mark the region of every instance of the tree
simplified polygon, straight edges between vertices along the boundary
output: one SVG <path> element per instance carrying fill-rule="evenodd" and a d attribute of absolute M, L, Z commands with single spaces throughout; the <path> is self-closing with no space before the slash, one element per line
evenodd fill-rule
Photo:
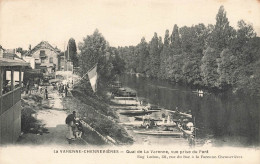
<path fill-rule="evenodd" d="M 71 60 L 73 64 L 74 67 L 78 67 L 78 60 L 77 49 L 76 44 L 74 38 L 70 38 L 68 42 L 68 45 L 67 50 L 65 54 L 66 59 L 68 59 L 68 54 L 69 56 L 69 60 Z M 69 50 L 69 54 L 68 52 Z"/>
<path fill-rule="evenodd" d="M 169 32 L 168 28 L 165 32 L 164 42 L 164 46 L 169 46 L 170 44 L 170 39 Z"/>
<path fill-rule="evenodd" d="M 231 87 L 233 84 L 234 86 L 235 80 L 234 73 L 235 71 L 238 67 L 238 62 L 237 57 L 233 55 L 232 51 L 228 50 L 230 49 L 225 49 L 221 52 L 219 60 L 218 58 L 217 61 L 218 66 L 217 71 L 219 75 L 218 84 L 219 88 L 224 88 Z"/>
<path fill-rule="evenodd" d="M 157 77 L 158 71 L 159 73 L 160 61 L 160 54 L 159 43 L 160 45 L 159 40 L 157 34 L 158 33 L 154 33 L 154 35 L 152 39 L 149 44 L 149 50 L 150 58 L 148 66 L 149 64 L 149 70 L 148 72 L 149 76 L 153 77 Z"/>
<path fill-rule="evenodd" d="M 220 53 L 223 49 L 227 48 L 230 44 L 232 39 L 233 39 L 235 30 L 230 26 L 229 27 L 229 22 L 227 16 L 226 17 L 226 12 L 223 6 L 222 5 L 219 9 L 218 13 L 216 16 L 216 24 L 213 31 L 212 32 L 212 39 L 209 46 L 212 48 L 213 48 Z"/>
<path fill-rule="evenodd" d="M 217 56 L 219 56 L 218 52 L 214 49 L 209 47 L 204 51 L 204 57 L 203 55 L 201 69 L 203 83 L 208 87 L 213 87 L 217 86 L 218 75 L 217 70 L 217 64 L 216 60 Z"/>
<path fill-rule="evenodd" d="M 82 75 L 86 74 L 96 63 L 98 65 L 97 69 L 99 76 L 99 82 L 106 84 L 107 83 L 111 80 L 113 79 L 113 77 L 111 73 L 113 68 L 113 64 L 109 61 L 106 60 L 106 55 L 108 51 L 109 47 L 109 46 L 105 39 L 100 32 L 96 29 L 94 33 L 92 35 L 88 35 L 87 37 L 83 39 L 83 43 L 80 43 L 80 47 L 79 47 L 81 52 L 80 55 L 80 63 L 79 61 L 80 66 L 80 70 Z"/>
<path fill-rule="evenodd" d="M 236 33 L 236 37 L 233 41 L 231 47 L 232 51 L 235 53 L 240 53 L 247 42 L 252 38 L 256 37 L 256 34 L 254 30 L 252 25 L 248 24 L 246 24 L 244 20 L 240 20 L 237 25 L 238 27 L 238 29 Z"/>
<path fill-rule="evenodd" d="M 149 58 L 148 44 L 145 39 L 144 36 L 141 40 L 141 42 L 136 46 L 137 60 L 137 64 L 136 68 L 137 72 L 142 73 L 146 73 L 146 72 L 148 68 L 148 56 Z"/>
<path fill-rule="evenodd" d="M 175 54 L 179 54 L 180 52 L 181 45 L 180 41 L 179 30 L 178 26 L 175 24 L 171 35 L 171 47 L 174 53 Z"/>

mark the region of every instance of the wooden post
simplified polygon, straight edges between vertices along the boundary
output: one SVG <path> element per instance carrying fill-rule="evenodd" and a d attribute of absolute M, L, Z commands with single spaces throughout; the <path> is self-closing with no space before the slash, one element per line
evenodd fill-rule
<path fill-rule="evenodd" d="M 19 71 L 19 87 L 22 87 L 22 80 L 21 75 L 22 77 L 21 68 L 20 66 Z"/>
<path fill-rule="evenodd" d="M 2 99 L 3 85 L 3 68 L 5 67 L 0 67 L 0 113 L 1 111 L 0 116 L 0 121 L 1 121 L 2 107 Z M 2 124 L 0 124 L 0 145 L 2 142 Z"/>
<path fill-rule="evenodd" d="M 11 69 L 11 91 L 15 90 L 14 89 L 14 71 L 12 67 Z"/>
<path fill-rule="evenodd" d="M 1 97 L 3 93 L 2 94 L 3 90 L 3 71 L 4 73 L 3 67 L 0 67 L 0 97 Z"/>

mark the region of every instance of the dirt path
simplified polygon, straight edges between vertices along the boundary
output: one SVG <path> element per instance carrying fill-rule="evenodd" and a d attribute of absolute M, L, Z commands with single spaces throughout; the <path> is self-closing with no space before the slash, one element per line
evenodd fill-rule
<path fill-rule="evenodd" d="M 17 144 L 36 145 L 68 145 L 68 140 L 66 139 L 67 125 L 65 124 L 65 120 L 68 113 L 63 109 L 62 98 L 62 96 L 58 94 L 59 93 L 55 90 L 53 91 L 51 87 L 48 88 L 49 96 L 48 100 L 44 99 L 42 103 L 50 107 L 48 108 L 50 109 L 43 109 L 38 111 L 35 115 L 36 119 L 40 121 L 45 129 L 46 127 L 48 131 L 41 134 L 37 134 L 27 133 L 22 135 L 17 143 Z M 87 144 L 84 141 L 80 140 L 76 140 L 70 145 L 83 145 Z"/>

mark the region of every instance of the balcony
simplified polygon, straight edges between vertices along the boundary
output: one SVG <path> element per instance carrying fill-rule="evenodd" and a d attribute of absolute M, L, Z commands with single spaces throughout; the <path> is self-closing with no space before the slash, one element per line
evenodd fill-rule
<path fill-rule="evenodd" d="M 21 91 L 22 91 L 21 87 L 19 87 L 15 89 L 14 90 L 2 95 L 0 98 L 0 115 L 1 115 L 6 111 L 16 104 L 18 102 L 21 100 Z"/>

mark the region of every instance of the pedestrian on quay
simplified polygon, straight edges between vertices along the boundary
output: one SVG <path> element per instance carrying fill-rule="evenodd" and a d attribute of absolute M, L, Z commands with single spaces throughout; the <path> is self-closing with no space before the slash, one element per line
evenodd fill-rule
<path fill-rule="evenodd" d="M 48 99 L 48 94 L 47 85 L 45 88 L 45 98 Z"/>
<path fill-rule="evenodd" d="M 26 85 L 26 94 L 30 93 L 29 92 L 30 87 L 29 80 Z"/>
<path fill-rule="evenodd" d="M 66 87 L 65 85 L 65 97 L 67 97 L 68 89 L 67 85 Z"/>
<path fill-rule="evenodd" d="M 74 110 L 73 113 L 68 115 L 66 118 L 65 123 L 67 124 L 68 130 L 66 136 L 67 140 L 68 138 L 69 144 L 71 144 L 71 141 L 74 140 L 75 140 L 75 138 L 73 130 L 75 128 L 76 118 L 76 113 Z"/>
<path fill-rule="evenodd" d="M 40 95 L 41 94 L 42 94 L 43 89 L 42 86 L 39 86 Z"/>

